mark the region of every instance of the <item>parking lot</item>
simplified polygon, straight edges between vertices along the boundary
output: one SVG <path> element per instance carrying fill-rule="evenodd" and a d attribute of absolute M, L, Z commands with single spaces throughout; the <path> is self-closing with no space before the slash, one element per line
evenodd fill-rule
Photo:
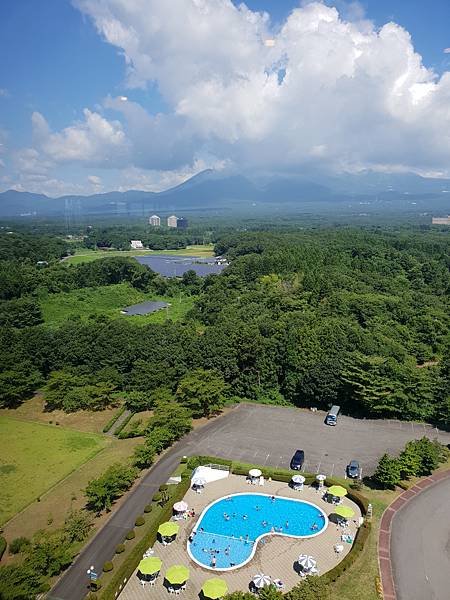
<path fill-rule="evenodd" d="M 351 459 L 359 459 L 363 476 L 372 474 L 380 458 L 384 452 L 396 454 L 401 450 L 407 441 L 426 435 L 446 444 L 450 444 L 450 433 L 438 431 L 430 425 L 416 424 L 405 422 L 362 419 L 356 419 L 341 415 L 335 427 L 324 425 L 325 413 L 292 408 L 246 404 L 241 404 L 226 415 L 217 420 L 214 427 L 205 435 L 201 435 L 201 429 L 192 452 L 228 458 L 263 465 L 288 468 L 292 455 L 297 448 L 303 449 L 305 453 L 304 471 L 316 473 L 320 471 L 328 475 L 344 476 L 346 466 Z"/>

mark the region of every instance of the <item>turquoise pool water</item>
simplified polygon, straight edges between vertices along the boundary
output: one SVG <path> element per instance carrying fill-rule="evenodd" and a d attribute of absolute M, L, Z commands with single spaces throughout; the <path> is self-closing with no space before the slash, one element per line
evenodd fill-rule
<path fill-rule="evenodd" d="M 257 542 L 264 543 L 264 536 L 268 534 L 276 534 L 294 537 L 312 537 L 321 533 L 327 526 L 328 520 L 324 512 L 316 506 L 304 501 L 280 497 L 273 497 L 262 494 L 236 494 L 221 499 L 208 506 L 202 513 L 196 526 L 192 541 L 188 542 L 188 551 L 193 560 L 205 567 L 220 570 L 237 568 L 250 560 L 255 551 Z"/>

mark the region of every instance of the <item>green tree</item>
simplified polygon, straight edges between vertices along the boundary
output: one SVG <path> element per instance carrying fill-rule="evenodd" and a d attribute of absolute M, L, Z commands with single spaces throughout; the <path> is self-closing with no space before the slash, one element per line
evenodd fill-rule
<path fill-rule="evenodd" d="M 3 600 L 29 600 L 36 597 L 40 592 L 44 591 L 43 581 L 41 575 L 33 569 L 31 565 L 23 564 L 21 565 L 9 565 L 0 567 L 0 598 Z"/>
<path fill-rule="evenodd" d="M 123 494 L 126 490 L 130 488 L 137 475 L 137 469 L 117 463 L 108 468 L 99 478 L 91 480 L 84 491 L 88 501 L 88 507 L 100 513 L 103 509 L 110 510 L 113 502 Z"/>
<path fill-rule="evenodd" d="M 149 467 L 153 464 L 155 455 L 156 454 L 155 449 L 150 440 L 147 440 L 144 444 L 137 446 L 134 451 L 133 458 L 133 463 L 136 467 L 140 469 L 144 469 Z"/>
<path fill-rule="evenodd" d="M 384 454 L 379 461 L 377 468 L 373 476 L 374 481 L 383 488 L 394 488 L 400 481 L 401 464 L 399 460 L 393 457 L 388 454 Z"/>
<path fill-rule="evenodd" d="M 212 413 L 217 411 L 224 404 L 224 393 L 226 385 L 222 377 L 215 371 L 200 368 L 186 374 L 180 381 L 176 393 L 176 397 L 182 404 L 190 409 L 194 417 L 210 416 Z"/>
<path fill-rule="evenodd" d="M 32 546 L 30 547 L 26 561 L 36 572 L 48 577 L 56 576 L 72 562 L 73 555 L 69 543 L 60 532 L 40 532 L 34 540 Z"/>
<path fill-rule="evenodd" d="M 15 369 L 7 370 L 0 374 L 0 407 L 4 407 L 13 408 L 17 406 L 26 399 L 31 397 L 43 379 L 38 372 L 32 368 L 28 371 L 23 363 Z"/>
<path fill-rule="evenodd" d="M 179 405 L 176 401 L 170 402 L 157 402 L 155 406 L 153 416 L 148 422 L 146 431 L 147 437 L 151 440 L 152 436 L 152 432 L 161 429 L 169 431 L 173 440 L 180 438 L 191 430 L 192 426 L 191 412 L 185 407 Z"/>
<path fill-rule="evenodd" d="M 65 519 L 64 526 L 64 535 L 69 543 L 78 542 L 82 542 L 88 537 L 89 533 L 93 526 L 92 519 L 90 515 L 85 510 L 70 510 Z"/>
<path fill-rule="evenodd" d="M 400 453 L 399 457 L 400 469 L 400 473 L 401 479 L 408 479 L 419 474 L 421 470 L 421 466 L 422 460 L 415 443 L 413 442 L 408 442 L 406 445 L 404 450 Z"/>

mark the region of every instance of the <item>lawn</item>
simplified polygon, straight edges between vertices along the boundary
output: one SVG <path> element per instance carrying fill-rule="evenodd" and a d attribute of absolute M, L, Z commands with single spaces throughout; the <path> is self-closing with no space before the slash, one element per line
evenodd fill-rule
<path fill-rule="evenodd" d="M 98 435 L 78 432 L 61 428 L 55 425 L 47 425 L 18 420 L 0 415 L 0 449 L 2 460 L 0 468 L 0 524 L 4 523 L 15 514 L 95 455 L 109 444 L 107 438 Z"/>
<path fill-rule="evenodd" d="M 52 327 L 59 326 L 70 318 L 78 318 L 85 320 L 94 315 L 104 315 L 114 318 L 130 319 L 134 324 L 140 325 L 148 323 L 163 323 L 166 319 L 179 320 L 192 308 L 195 299 L 191 297 L 184 297 L 170 298 L 146 294 L 134 288 L 127 283 L 113 285 L 90 288 L 86 288 L 53 294 L 43 295 L 40 299 L 40 304 L 45 324 Z M 170 304 L 169 308 L 145 316 L 128 316 L 121 314 L 121 310 L 127 306 L 143 302 L 148 300 L 161 300 Z"/>
<path fill-rule="evenodd" d="M 118 250 L 103 250 L 77 249 L 74 255 L 64 259 L 64 262 L 68 264 L 78 264 L 93 261 L 107 257 L 114 256 L 130 257 L 139 256 L 143 256 L 155 254 L 169 254 L 185 256 L 211 257 L 214 256 L 213 245 L 210 244 L 206 245 L 193 245 L 182 249 L 172 250 L 126 250 L 122 251 Z"/>

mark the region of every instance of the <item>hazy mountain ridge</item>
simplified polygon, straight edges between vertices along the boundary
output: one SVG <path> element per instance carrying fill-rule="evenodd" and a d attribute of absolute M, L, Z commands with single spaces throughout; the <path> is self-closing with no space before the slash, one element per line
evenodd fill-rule
<path fill-rule="evenodd" d="M 348 200 L 360 200 L 362 204 L 373 202 L 402 200 L 414 204 L 414 198 L 423 201 L 435 199 L 439 207 L 450 204 L 450 180 L 425 178 L 411 173 L 391 174 L 369 172 L 331 176 L 315 174 L 308 178 L 301 174 L 250 178 L 241 174 L 218 172 L 211 170 L 205 170 L 173 188 L 159 192 L 132 190 L 122 192 L 116 191 L 86 196 L 69 195 L 53 198 L 40 194 L 10 190 L 0 193 L 0 216 L 7 217 L 24 215 L 55 216 L 64 214 L 67 210 L 87 214 L 119 214 L 145 213 L 151 211 L 169 212 L 176 210 L 216 210 L 239 205 L 240 207 L 260 205 L 299 205 L 306 203 L 326 201 L 331 202 L 342 202 Z"/>

